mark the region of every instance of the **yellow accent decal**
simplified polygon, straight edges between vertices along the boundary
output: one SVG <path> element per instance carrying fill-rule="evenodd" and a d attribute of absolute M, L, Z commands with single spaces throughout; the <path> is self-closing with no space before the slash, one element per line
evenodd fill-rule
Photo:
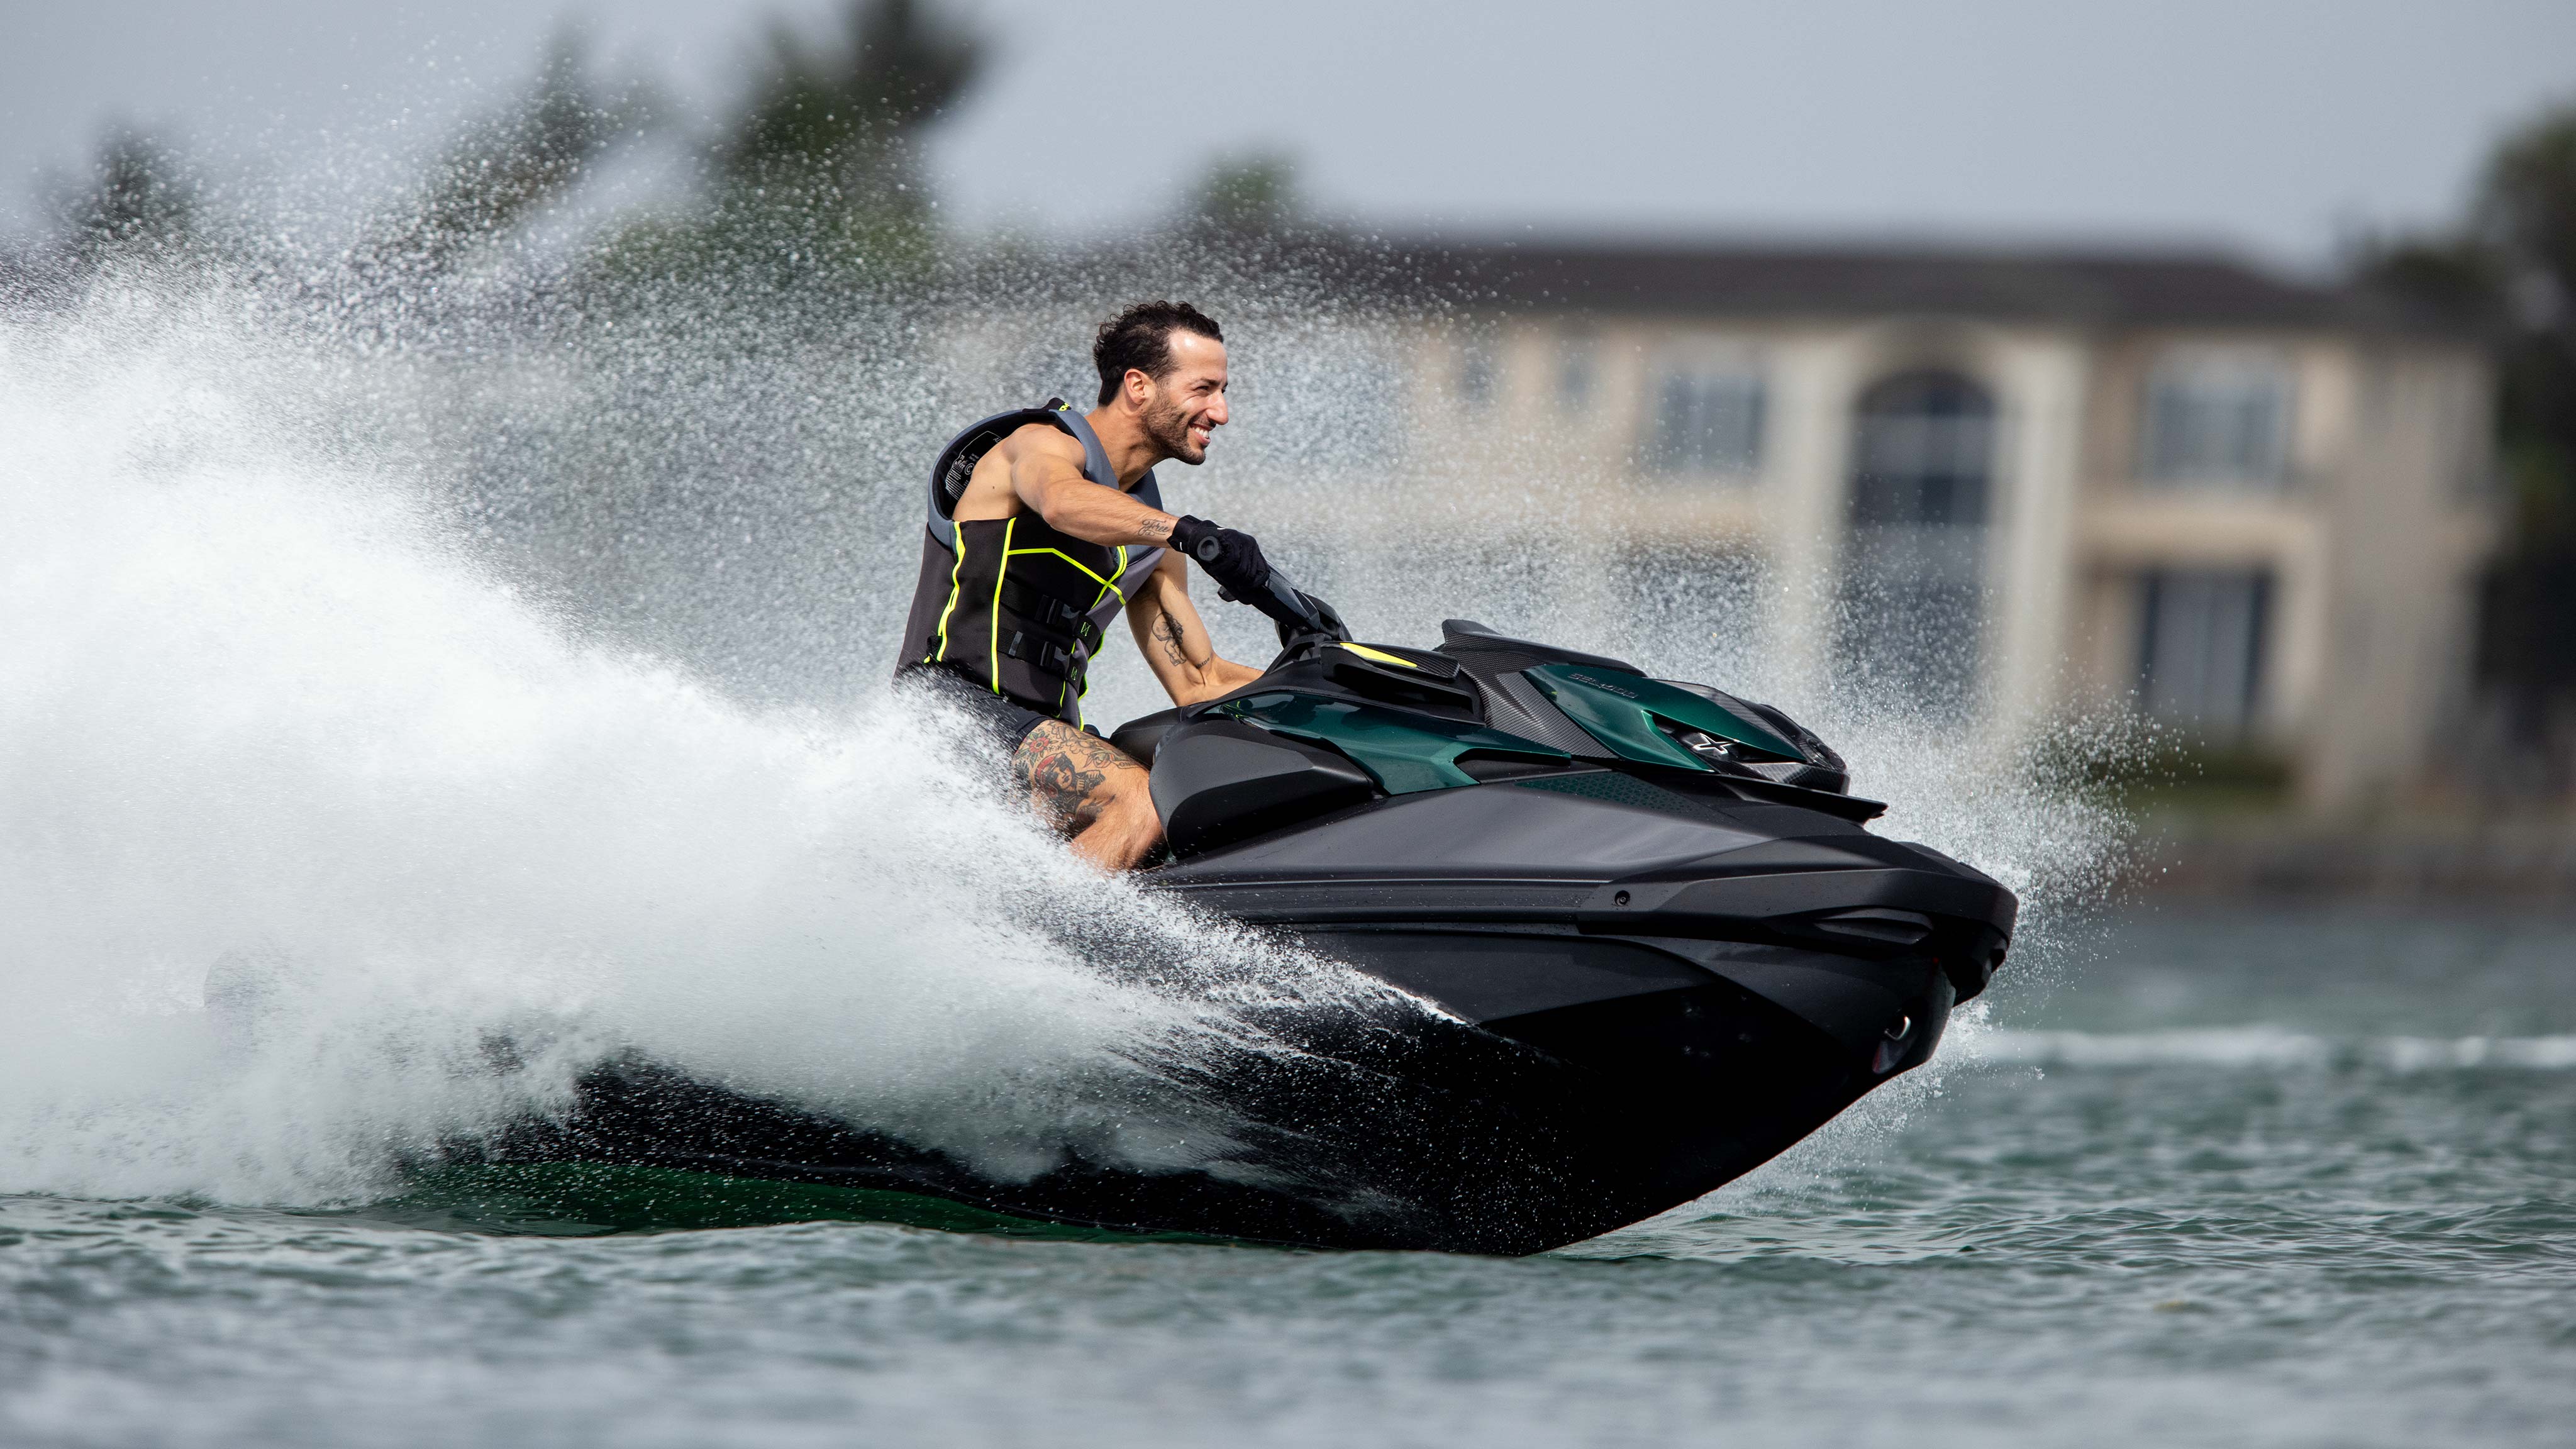
<path fill-rule="evenodd" d="M 1394 665 L 1410 669 L 1419 669 L 1418 665 L 1394 655 L 1362 645 L 1344 642 L 1339 647 L 1374 662 Z"/>

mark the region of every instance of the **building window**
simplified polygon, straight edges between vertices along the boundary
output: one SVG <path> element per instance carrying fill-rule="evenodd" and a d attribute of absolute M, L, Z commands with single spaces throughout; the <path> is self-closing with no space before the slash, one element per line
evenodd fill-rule
<path fill-rule="evenodd" d="M 1498 350 L 1495 339 L 1487 333 L 1471 333 L 1463 340 L 1458 361 L 1458 394 L 1463 403 L 1472 410 L 1482 411 L 1493 403 L 1497 391 L 1499 368 Z"/>
<path fill-rule="evenodd" d="M 1987 522 L 1988 490 L 1995 412 L 1990 396 L 1973 381 L 1955 374 L 1926 372 L 1894 378 L 1873 388 L 1861 403 L 1856 440 L 1857 463 L 1852 500 L 1852 521 L 1859 526 L 1981 527 Z"/>
<path fill-rule="evenodd" d="M 1760 376 L 1751 373 L 1674 370 L 1664 375 L 1658 392 L 1649 445 L 1650 461 L 1665 471 L 1707 475 L 1747 475 L 1759 470 L 1765 395 Z"/>
<path fill-rule="evenodd" d="M 2160 364 L 2150 376 L 2145 397 L 2141 473 L 2151 484 L 2277 489 L 2287 474 L 2292 387 L 2289 371 L 2279 360 L 2259 354 L 2181 353 Z"/>
<path fill-rule="evenodd" d="M 1591 404 L 1597 385 L 1599 348 L 1596 340 L 1588 336 L 1576 335 L 1562 339 L 1558 357 L 1557 382 L 1557 399 L 1560 409 L 1569 414 L 1579 412 Z"/>
<path fill-rule="evenodd" d="M 2233 743 L 2243 738 L 2255 720 L 2272 588 L 2270 572 L 2259 569 L 2162 569 L 2146 572 L 2141 581 L 2141 630 L 2138 680 L 2141 705 L 2150 716 L 2190 727 L 2211 743 Z"/>
<path fill-rule="evenodd" d="M 1997 412 L 1993 397 L 1973 380 L 1953 372 L 1926 370 L 1893 376 L 1871 387 L 1860 400 L 1855 419 L 1848 536 L 1840 582 L 1839 653 L 1864 686 L 1936 714 L 1956 714 L 1969 706 L 1981 668 L 1985 611 L 1984 585 L 1991 470 Z"/>

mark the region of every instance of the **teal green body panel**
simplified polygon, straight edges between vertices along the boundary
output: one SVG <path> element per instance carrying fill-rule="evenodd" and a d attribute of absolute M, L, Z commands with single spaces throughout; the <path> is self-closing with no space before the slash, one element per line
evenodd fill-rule
<path fill-rule="evenodd" d="M 1669 767 L 1708 771 L 1713 767 L 1671 738 L 1656 723 L 1656 717 L 1788 760 L 1804 759 L 1799 748 L 1710 700 L 1656 680 L 1573 664 L 1540 664 L 1523 671 L 1563 712 L 1592 736 L 1624 758 Z"/>
<path fill-rule="evenodd" d="M 1369 773 L 1392 795 L 1479 783 L 1456 766 L 1459 755 L 1472 751 L 1507 754 L 1560 763 L 1573 757 L 1545 745 L 1491 729 L 1360 704 L 1282 692 L 1233 701 L 1219 707 L 1220 712 L 1284 735 L 1312 740 L 1335 748 Z"/>

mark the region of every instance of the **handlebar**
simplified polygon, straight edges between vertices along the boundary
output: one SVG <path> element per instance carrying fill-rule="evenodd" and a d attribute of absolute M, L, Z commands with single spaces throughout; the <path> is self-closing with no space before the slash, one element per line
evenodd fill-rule
<path fill-rule="evenodd" d="M 1229 590 L 1220 589 L 1220 596 L 1228 601 L 1245 603 L 1272 618 L 1282 646 L 1282 660 L 1318 643 L 1348 642 L 1353 635 L 1330 604 L 1297 588 L 1285 572 L 1272 566 L 1263 587 L 1240 599 Z M 1212 565 L 1223 551 L 1217 537 L 1204 537 L 1190 553 L 1203 565 Z"/>
<path fill-rule="evenodd" d="M 1300 657 L 1317 647 L 1351 640 L 1352 634 L 1331 604 L 1297 588 L 1285 572 L 1273 567 L 1265 587 L 1240 600 L 1230 593 L 1220 595 L 1232 601 L 1246 603 L 1273 619 L 1282 652 L 1268 668 L 1273 671 L 1294 657 Z"/>
<path fill-rule="evenodd" d="M 1279 630 L 1284 645 L 1296 634 L 1317 634 L 1336 642 L 1349 640 L 1350 632 L 1330 605 L 1298 589 L 1290 578 L 1274 567 L 1271 572 L 1267 587 L 1246 601 L 1273 619 Z"/>

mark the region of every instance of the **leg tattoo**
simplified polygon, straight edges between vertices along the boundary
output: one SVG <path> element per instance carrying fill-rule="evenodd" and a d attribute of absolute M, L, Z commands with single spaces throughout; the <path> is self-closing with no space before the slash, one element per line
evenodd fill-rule
<path fill-rule="evenodd" d="M 1111 793 L 1105 786 L 1122 775 L 1143 773 L 1134 760 L 1100 738 L 1057 721 L 1046 721 L 1030 732 L 1014 755 L 1015 776 L 1030 790 L 1032 808 L 1052 829 L 1065 834 L 1077 833 L 1097 820 Z"/>

